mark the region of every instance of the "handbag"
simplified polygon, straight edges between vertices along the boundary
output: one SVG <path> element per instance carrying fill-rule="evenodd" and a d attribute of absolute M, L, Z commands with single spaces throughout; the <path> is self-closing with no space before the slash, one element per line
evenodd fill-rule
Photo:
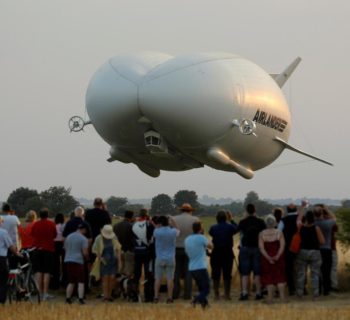
<path fill-rule="evenodd" d="M 293 235 L 290 245 L 289 250 L 290 251 L 294 253 L 298 253 L 300 251 L 301 241 L 300 229 L 298 228 L 297 232 Z"/>

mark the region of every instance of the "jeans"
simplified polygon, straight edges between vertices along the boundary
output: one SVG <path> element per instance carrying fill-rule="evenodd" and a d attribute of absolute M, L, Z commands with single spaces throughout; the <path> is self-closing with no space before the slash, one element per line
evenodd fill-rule
<path fill-rule="evenodd" d="M 207 269 L 200 269 L 198 270 L 194 270 L 190 272 L 197 285 L 199 290 L 199 294 L 194 298 L 193 303 L 199 303 L 203 305 L 207 305 L 208 303 L 207 296 L 209 295 L 210 289 L 209 281 L 209 277 Z"/>
<path fill-rule="evenodd" d="M 321 282 L 323 290 L 323 294 L 325 295 L 329 294 L 331 287 L 331 279 L 332 259 L 332 250 L 330 249 L 320 249 L 322 260 L 321 268 L 322 280 Z"/>
<path fill-rule="evenodd" d="M 302 296 L 304 292 L 305 281 L 306 275 L 307 267 L 310 266 L 311 272 L 311 281 L 313 292 L 313 296 L 315 297 L 319 296 L 319 281 L 321 262 L 322 264 L 320 250 L 307 250 L 301 249 L 297 256 L 296 260 L 297 278 L 296 282 L 297 290 L 297 295 Z"/>

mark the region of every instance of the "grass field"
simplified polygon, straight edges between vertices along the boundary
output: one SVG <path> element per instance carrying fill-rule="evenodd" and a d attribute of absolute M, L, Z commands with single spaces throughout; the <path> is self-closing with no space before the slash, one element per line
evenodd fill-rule
<path fill-rule="evenodd" d="M 227 319 L 244 320 L 275 320 L 273 319 L 294 320 L 305 319 L 330 320 L 334 319 L 341 320 L 346 320 L 350 319 L 349 295 L 340 299 L 314 302 L 307 301 L 293 302 L 286 304 L 264 305 L 261 303 L 250 302 L 246 303 L 230 302 L 225 302 L 214 303 L 207 309 L 194 308 L 187 303 L 176 303 L 172 305 L 160 304 L 141 304 L 113 303 L 107 304 L 99 303 L 95 304 L 91 302 L 87 306 L 72 305 L 68 306 L 62 303 L 44 303 L 38 306 L 21 303 L 14 305 L 0 307 L 0 319 L 5 320 L 99 320 L 107 319 L 134 320 L 189 319 L 214 320 L 212 319 L 223 320 Z"/>

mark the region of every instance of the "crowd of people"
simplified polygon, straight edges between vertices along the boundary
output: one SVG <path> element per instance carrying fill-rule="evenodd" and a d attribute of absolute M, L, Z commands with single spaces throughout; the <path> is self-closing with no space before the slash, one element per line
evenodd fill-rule
<path fill-rule="evenodd" d="M 336 222 L 334 214 L 321 204 L 309 208 L 305 201 L 299 208 L 294 204 L 288 204 L 285 215 L 282 208 L 277 208 L 264 219 L 257 217 L 254 204 L 248 204 L 242 218 L 236 224 L 230 211 L 220 210 L 216 216 L 216 223 L 210 227 L 206 236 L 200 219 L 193 214 L 194 209 L 186 202 L 179 209 L 180 213 L 174 216 L 166 215 L 149 217 L 147 209 L 143 209 L 136 215 L 131 211 L 126 211 L 122 220 L 114 224 L 102 199 L 96 197 L 93 209 L 86 210 L 79 205 L 67 219 L 62 213 L 57 213 L 54 220 L 49 219 L 49 211 L 43 208 L 39 213 L 39 220 L 35 211 L 29 211 L 22 224 L 8 204 L 3 204 L 0 220 L 0 303 L 6 303 L 7 282 L 9 269 L 17 268 L 21 249 L 35 248 L 31 256 L 35 278 L 42 300 L 55 298 L 49 293 L 64 286 L 66 291 L 66 303 L 71 304 L 76 295 L 80 304 L 84 304 L 93 286 L 102 286 L 99 298 L 108 303 L 120 296 L 132 302 L 148 302 L 159 303 L 164 292 L 166 303 L 173 303 L 175 299 L 185 299 L 206 309 L 212 280 L 214 300 L 231 299 L 233 266 L 236 261 L 240 277 L 240 301 L 249 300 L 254 289 L 256 299 L 272 303 L 277 295 L 282 302 L 287 301 L 287 287 L 289 296 L 303 297 L 307 292 L 307 271 L 310 267 L 312 295 L 314 299 L 338 289 L 337 276 L 337 253 L 335 245 Z M 239 233 L 238 262 L 235 256 L 234 237 Z M 197 292 L 193 297 L 192 290 L 193 280 L 197 286 Z M 224 294 L 220 294 L 220 283 L 222 277 Z M 210 265 L 211 277 L 208 271 L 208 261 Z"/>

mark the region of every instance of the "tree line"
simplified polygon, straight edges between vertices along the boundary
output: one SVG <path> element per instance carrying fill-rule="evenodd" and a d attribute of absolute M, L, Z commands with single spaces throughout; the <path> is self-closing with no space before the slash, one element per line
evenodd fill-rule
<path fill-rule="evenodd" d="M 242 213 L 247 203 L 254 203 L 257 209 L 258 214 L 265 214 L 272 211 L 273 205 L 265 201 L 261 200 L 256 192 L 252 191 L 248 193 L 244 201 L 234 201 L 225 205 L 206 205 L 199 203 L 197 193 L 192 190 L 180 190 L 172 197 L 166 194 L 159 194 L 152 198 L 149 212 L 151 215 L 170 214 L 176 213 L 183 203 L 189 203 L 195 210 L 195 215 L 215 215 L 219 209 L 225 208 L 236 214 Z M 29 210 L 39 211 L 41 208 L 46 207 L 50 210 L 52 214 L 61 213 L 66 214 L 74 210 L 75 207 L 79 205 L 79 201 L 71 195 L 71 188 L 67 188 L 62 186 L 54 186 L 41 192 L 31 188 L 23 187 L 18 188 L 11 192 L 6 202 L 9 204 L 19 217 L 23 217 Z M 106 201 L 107 208 L 113 215 L 122 215 L 127 210 L 138 211 L 145 206 L 141 204 L 131 204 L 126 197 L 110 196 Z"/>

